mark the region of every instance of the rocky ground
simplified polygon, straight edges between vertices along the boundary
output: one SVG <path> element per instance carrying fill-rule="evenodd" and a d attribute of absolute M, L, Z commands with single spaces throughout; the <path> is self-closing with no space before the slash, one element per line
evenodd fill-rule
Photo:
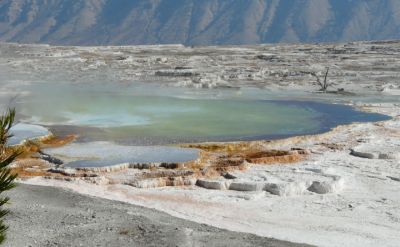
<path fill-rule="evenodd" d="M 5 246 L 13 246 L 17 247 L 28 246 L 175 246 L 272 246 L 276 247 L 305 246 L 244 233 L 233 232 L 176 218 L 164 213 L 155 210 L 118 202 L 82 195 L 59 188 L 19 184 L 10 194 L 12 198 L 12 204 L 8 206 L 12 213 L 6 219 L 9 226 L 8 237 Z"/>
<path fill-rule="evenodd" d="M 245 87 L 252 86 L 264 88 L 298 88 L 312 90 L 320 89 L 316 84 L 316 75 L 322 78 L 328 66 L 330 70 L 328 77 L 333 86 L 329 89 L 336 90 L 342 88 L 346 91 L 382 91 L 389 94 L 400 92 L 398 80 L 400 68 L 400 41 L 381 41 L 379 42 L 358 42 L 338 44 L 307 44 L 240 46 L 192 47 L 179 45 L 147 46 L 87 47 L 68 47 L 41 45 L 27 45 L 0 43 L 0 71 L 7 71 L 7 80 L 14 78 L 11 84 L 3 85 L 3 91 L 15 88 L 20 83 L 29 83 L 29 81 L 60 81 L 64 80 L 80 82 L 95 81 L 113 81 L 125 83 L 134 81 L 147 82 L 161 82 L 168 85 L 198 88 L 208 88 Z"/>

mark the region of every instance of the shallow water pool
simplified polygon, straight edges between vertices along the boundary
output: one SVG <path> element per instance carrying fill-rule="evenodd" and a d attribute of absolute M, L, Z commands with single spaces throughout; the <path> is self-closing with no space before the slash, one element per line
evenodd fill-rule
<path fill-rule="evenodd" d="M 28 93 L 17 100 L 16 105 L 20 124 L 13 129 L 15 136 L 11 141 L 14 145 L 25 139 L 34 138 L 48 134 L 46 127 L 55 135 L 79 134 L 80 138 L 76 142 L 60 148 L 48 149 L 44 151 L 63 160 L 66 167 L 100 167 L 126 163 L 182 162 L 198 158 L 198 150 L 181 148 L 161 145 L 186 142 L 225 141 L 268 139 L 299 135 L 321 133 L 339 125 L 357 122 L 388 120 L 389 117 L 378 114 L 364 113 L 343 105 L 300 100 L 295 100 L 292 96 L 276 95 L 265 90 L 199 90 L 168 88 L 158 85 L 122 84 L 102 83 L 98 84 L 72 83 L 52 83 L 47 82 L 28 85 L 20 89 Z"/>
<path fill-rule="evenodd" d="M 25 140 L 28 140 L 37 138 L 49 135 L 50 134 L 48 130 L 44 127 L 30 124 L 18 123 L 12 127 L 10 131 L 12 135 L 7 144 L 10 145 L 15 145 L 19 144 Z"/>
<path fill-rule="evenodd" d="M 110 142 L 91 142 L 89 143 L 74 143 L 62 147 L 46 149 L 45 152 L 53 156 L 61 159 L 65 162 L 65 166 L 73 168 L 82 167 L 98 167 L 111 166 L 126 163 L 173 163 L 190 161 L 197 158 L 199 150 L 195 149 L 164 146 L 126 146 L 120 145 Z"/>
<path fill-rule="evenodd" d="M 227 141 L 261 139 L 266 139 L 298 135 L 320 133 L 338 125 L 354 122 L 375 121 L 389 119 L 385 116 L 360 112 L 348 106 L 304 101 L 268 100 L 258 97 L 254 99 L 249 95 L 243 96 L 231 91 L 224 92 L 223 96 L 213 94 L 193 95 L 191 90 L 181 91 L 166 89 L 160 93 L 160 89 L 156 92 L 133 87 L 129 87 L 105 85 L 94 88 L 89 85 L 82 85 L 60 84 L 54 85 L 44 84 L 45 91 L 37 87 L 30 89 L 31 94 L 18 103 L 18 112 L 23 115 L 22 121 L 29 123 L 45 125 L 54 131 L 77 133 L 81 135 L 81 141 L 117 141 L 125 144 L 144 145 L 154 145 L 181 142 L 204 141 Z"/>

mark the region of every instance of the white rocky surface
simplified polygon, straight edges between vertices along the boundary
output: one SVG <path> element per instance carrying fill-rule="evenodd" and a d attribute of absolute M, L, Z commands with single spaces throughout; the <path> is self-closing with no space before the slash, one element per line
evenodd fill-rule
<path fill-rule="evenodd" d="M 246 191 L 265 191 L 277 196 L 291 196 L 309 194 L 313 192 L 320 194 L 334 193 L 338 193 L 342 191 L 345 183 L 343 178 L 338 175 L 329 174 L 317 169 L 292 169 L 290 170 L 285 166 L 280 167 L 276 166 L 265 168 L 265 166 L 258 166 L 258 168 L 253 168 L 247 172 L 238 172 L 231 174 L 237 178 L 228 180 L 222 178 L 220 179 L 198 179 L 196 185 L 200 187 L 208 189 L 223 190 Z"/>
<path fill-rule="evenodd" d="M 395 160 L 400 162 L 400 140 L 393 140 L 395 141 L 385 140 L 377 141 L 378 138 L 372 138 L 369 140 L 361 140 L 359 141 L 366 142 L 355 147 L 351 150 L 351 154 L 359 157 L 373 159 L 388 159 Z"/>
<path fill-rule="evenodd" d="M 360 145 L 359 140 L 368 140 L 369 145 L 375 145 L 376 149 L 384 150 L 399 145 L 400 129 L 400 107 L 394 104 L 367 105 L 364 110 L 390 114 L 395 119 L 379 123 L 366 123 L 340 127 L 326 134 L 315 136 L 291 138 L 265 144 L 272 147 L 302 146 L 310 148 L 313 153 L 308 160 L 291 165 L 252 166 L 248 171 L 230 174 L 237 178 L 230 180 L 198 180 L 197 184 L 214 190 L 204 189 L 198 186 L 186 187 L 170 187 L 151 189 L 141 189 L 119 184 L 97 185 L 78 180 L 72 183 L 63 181 L 37 178 L 27 181 L 27 183 L 65 187 L 82 193 L 136 204 L 158 209 L 179 217 L 196 221 L 231 230 L 249 232 L 264 236 L 321 246 L 397 246 L 400 240 L 399 234 L 400 228 L 400 163 L 394 159 L 369 159 L 357 157 L 350 154 L 350 150 Z M 268 192 L 265 185 L 270 186 Z"/>
<path fill-rule="evenodd" d="M 7 79 L 2 88 L 11 90 L 21 84 L 44 81 L 71 81 L 75 82 L 102 81 L 115 81 L 125 84 L 133 81 L 148 82 L 161 82 L 168 85 L 198 88 L 209 88 L 244 87 L 253 86 L 267 88 L 284 88 L 317 90 L 316 79 L 312 73 L 322 76 L 326 67 L 330 68 L 328 80 L 333 85 L 328 89 L 335 90 L 342 88 L 346 91 L 358 93 L 362 91 L 379 92 L 385 95 L 399 95 L 400 46 L 398 41 L 382 41 L 378 42 L 358 42 L 339 44 L 329 44 L 313 45 L 309 44 L 279 45 L 233 46 L 187 47 L 179 45 L 87 47 L 71 47 L 40 45 L 26 45 L 6 43 L 0 43 L 0 71 L 6 72 Z"/>

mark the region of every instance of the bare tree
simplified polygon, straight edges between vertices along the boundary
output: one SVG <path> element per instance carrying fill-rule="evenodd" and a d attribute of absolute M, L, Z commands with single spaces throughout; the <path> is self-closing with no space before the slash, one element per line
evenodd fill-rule
<path fill-rule="evenodd" d="M 313 72 L 309 73 L 313 76 L 316 77 L 317 83 L 320 87 L 320 91 L 325 92 L 326 92 L 328 87 L 332 85 L 331 83 L 328 83 L 327 78 L 329 71 L 330 68 L 328 67 L 327 66 L 323 81 L 321 81 L 321 79 L 319 75 L 317 73 Z"/>

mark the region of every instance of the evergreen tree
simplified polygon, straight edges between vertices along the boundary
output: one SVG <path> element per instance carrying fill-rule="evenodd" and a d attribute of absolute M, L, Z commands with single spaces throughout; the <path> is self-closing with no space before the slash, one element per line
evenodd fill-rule
<path fill-rule="evenodd" d="M 15 159 L 19 154 L 16 152 L 7 153 L 7 142 L 10 137 L 12 137 L 10 130 L 13 125 L 15 117 L 15 109 L 9 109 L 4 115 L 0 117 L 0 244 L 4 242 L 6 235 L 6 231 L 8 227 L 5 224 L 3 219 L 9 212 L 8 210 L 4 209 L 4 205 L 8 202 L 10 198 L 1 196 L 1 194 L 15 187 L 14 181 L 18 174 L 12 174 L 10 168 L 8 167 Z"/>

